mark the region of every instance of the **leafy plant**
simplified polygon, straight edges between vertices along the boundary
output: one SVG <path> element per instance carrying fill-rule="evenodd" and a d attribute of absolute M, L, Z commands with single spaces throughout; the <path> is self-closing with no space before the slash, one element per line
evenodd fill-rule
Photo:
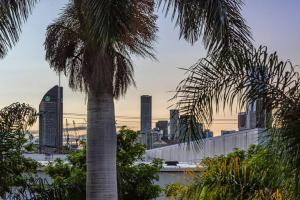
<path fill-rule="evenodd" d="M 247 109 L 251 104 L 257 103 L 262 124 L 257 124 L 257 127 L 267 127 L 267 132 L 264 141 L 280 155 L 282 160 L 294 170 L 299 171 L 295 174 L 300 174 L 300 154 L 298 153 L 300 149 L 300 138 L 298 132 L 300 125 L 300 77 L 297 69 L 298 67 L 289 61 L 281 61 L 276 52 L 269 54 L 267 48 L 262 46 L 258 48 L 245 48 L 241 51 L 236 52 L 235 55 L 226 61 L 218 62 L 209 56 L 203 59 L 187 70 L 188 76 L 179 85 L 177 89 L 177 94 L 175 97 L 178 101 L 177 105 L 182 113 L 194 117 L 205 124 L 210 125 L 213 115 L 221 109 L 230 108 Z M 299 186 L 295 185 L 295 191 L 299 191 Z"/>
<path fill-rule="evenodd" d="M 153 183 L 154 180 L 158 180 L 158 173 L 163 163 L 159 160 L 155 160 L 151 163 L 147 164 L 141 163 L 139 164 L 135 162 L 141 161 L 146 150 L 145 146 L 135 142 L 138 136 L 138 133 L 124 127 L 119 132 L 118 137 L 117 160 L 118 182 L 118 187 L 119 199 L 126 200 L 137 199 L 146 200 L 156 198 L 161 192 L 161 188 Z M 53 179 L 52 187 L 63 189 L 64 199 L 73 199 L 78 200 L 85 199 L 86 169 L 86 150 L 85 148 L 77 152 L 71 153 L 68 157 L 68 162 L 66 163 L 60 160 L 51 163 L 46 167 L 45 171 Z"/>
<path fill-rule="evenodd" d="M 36 120 L 36 113 L 35 109 L 26 104 L 15 103 L 0 110 L 0 197 L 4 197 L 6 193 L 11 192 L 14 187 L 20 187 L 25 184 L 27 179 L 32 175 L 35 174 L 38 166 L 37 162 L 26 158 L 22 155 L 25 150 L 25 145 L 27 141 L 28 132 L 28 128 L 33 125 Z"/>
<path fill-rule="evenodd" d="M 193 199 L 201 200 L 208 199 L 226 199 L 237 200 L 258 199 L 262 200 L 289 199 L 295 199 L 290 189 L 290 182 L 293 178 L 294 174 L 290 170 L 290 169 L 281 162 L 278 156 L 266 148 L 261 146 L 251 146 L 248 151 L 236 150 L 236 151 L 225 156 L 220 156 L 212 158 L 205 158 L 200 164 L 203 169 L 199 174 L 195 174 L 192 183 L 186 186 L 178 184 L 172 184 L 167 186 L 165 194 L 171 199 L 178 199 L 182 200 Z"/>

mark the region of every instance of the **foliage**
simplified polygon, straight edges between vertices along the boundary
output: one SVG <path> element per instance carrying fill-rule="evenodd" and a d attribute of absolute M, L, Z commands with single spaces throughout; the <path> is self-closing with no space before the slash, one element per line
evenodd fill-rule
<path fill-rule="evenodd" d="M 158 173 L 163 163 L 159 160 L 156 160 L 149 164 L 139 163 L 141 164 L 135 163 L 143 158 L 146 148 L 142 145 L 135 142 L 138 136 L 137 132 L 127 129 L 123 127 L 118 135 L 117 161 L 119 194 L 119 199 L 125 200 L 138 199 L 145 200 L 154 198 L 160 195 L 161 190 L 158 185 L 153 184 L 153 180 L 158 180 Z M 65 199 L 85 199 L 86 162 L 86 149 L 79 150 L 81 151 L 71 153 L 68 157 L 68 162 L 66 163 L 60 160 L 51 163 L 46 167 L 45 171 L 53 179 L 52 187 L 56 188 L 60 188 L 64 190 Z"/>
<path fill-rule="evenodd" d="M 228 107 L 232 110 L 235 105 L 240 109 L 246 108 L 254 102 L 259 102 L 262 117 L 264 117 L 264 124 L 268 129 L 267 137 L 265 141 L 270 143 L 271 148 L 276 149 L 277 153 L 281 155 L 281 159 L 300 173 L 300 157 L 299 153 L 300 147 L 300 138 L 298 132 L 300 125 L 299 117 L 300 103 L 300 78 L 297 70 L 297 66 L 289 61 L 281 61 L 276 52 L 269 54 L 266 47 L 260 47 L 257 49 L 244 49 L 238 52 L 226 62 L 219 63 L 213 61 L 213 58 L 209 57 L 199 60 L 199 62 L 187 70 L 188 76 L 178 85 L 176 98 L 177 96 L 178 101 L 177 105 L 183 114 L 195 116 L 200 121 L 209 125 L 215 112 Z"/>
<path fill-rule="evenodd" d="M 30 14 L 33 7 L 39 0 L 2 0 L 0 4 L 0 54 L 0 58 L 3 58 L 6 54 L 8 50 L 9 49 L 18 41 L 22 23 L 27 19 L 29 14 Z"/>
<path fill-rule="evenodd" d="M 69 154 L 68 159 L 68 163 L 64 163 L 64 161 L 58 159 L 54 163 L 50 163 L 45 169 L 45 171 L 52 179 L 52 188 L 58 188 L 62 189 L 63 199 L 72 199 L 76 200 L 85 199 L 85 193 L 86 189 L 85 185 L 86 181 L 86 165 L 85 161 L 86 157 L 86 150 L 85 148 L 79 151 Z"/>
<path fill-rule="evenodd" d="M 28 132 L 28 128 L 33 125 L 36 120 L 36 113 L 35 109 L 26 104 L 15 103 L 0 110 L 0 176 L 0 196 L 4 197 L 5 193 L 11 192 L 12 187 L 22 186 L 30 175 L 36 172 L 37 167 L 37 163 L 30 159 L 25 158 L 22 154 L 25 150 L 25 144 L 27 141 Z"/>
<path fill-rule="evenodd" d="M 171 199 L 180 199 L 184 200 L 189 199 L 229 199 L 233 200 L 244 199 L 242 200 L 251 199 L 269 200 L 294 199 L 290 190 L 290 181 L 294 175 L 287 166 L 282 163 L 277 155 L 272 152 L 267 148 L 259 146 L 251 146 L 247 152 L 240 150 L 238 150 L 225 156 L 220 156 L 213 158 L 206 158 L 200 163 L 203 168 L 201 173 L 195 175 L 193 180 L 190 185 L 185 186 L 178 184 L 170 184 L 166 189 L 166 195 Z"/>
<path fill-rule="evenodd" d="M 238 0 L 191 0 L 187 1 L 181 0 L 157 0 L 158 5 L 163 7 L 168 15 L 170 12 L 172 17 L 180 29 L 180 36 L 192 43 L 196 42 L 199 38 L 203 37 L 203 42 L 209 53 L 224 55 L 225 58 L 231 50 L 246 46 L 251 46 L 251 34 L 247 25 L 241 15 L 241 11 L 242 1 Z M 125 32 L 138 29 L 134 26 L 120 26 L 121 23 L 127 24 L 128 19 L 135 15 L 136 8 L 142 8 L 146 5 L 153 5 L 155 1 L 151 0 L 137 1 L 139 0 L 126 0 L 125 3 L 121 3 L 117 0 L 98 1 L 96 0 L 87 0 L 87 14 L 91 20 L 90 29 L 93 35 L 98 36 L 100 35 L 105 37 L 99 37 L 97 38 L 101 45 L 109 43 L 108 36 L 113 35 L 117 37 Z M 139 21 L 144 21 L 149 24 L 153 23 L 147 18 L 146 12 L 138 12 L 144 15 L 138 15 Z M 113 25 L 109 23 L 111 21 L 116 21 L 117 23 Z M 119 13 L 121 11 L 126 14 L 121 16 Z M 118 15 L 114 13 L 118 11 Z"/>
<path fill-rule="evenodd" d="M 137 132 L 128 129 L 124 127 L 119 131 L 118 138 L 117 157 L 118 182 L 120 199 L 126 200 L 137 199 L 143 200 L 152 199 L 158 197 L 161 191 L 159 186 L 153 184 L 153 180 L 158 180 L 158 173 L 163 163 L 159 160 L 155 160 L 149 164 L 140 163 L 140 164 L 134 162 L 141 160 L 143 157 L 146 149 L 144 145 L 135 142 L 138 136 Z"/>
<path fill-rule="evenodd" d="M 15 190 L 7 195 L 6 198 L 8 200 L 54 200 L 52 199 L 59 200 L 65 200 L 66 196 L 64 193 L 66 190 L 61 188 L 55 187 L 51 187 L 51 186 L 47 180 L 43 178 L 38 178 L 32 177 L 28 179 L 27 179 L 25 184 L 21 187 L 15 188 Z M 75 191 L 80 188 L 72 186 L 70 186 L 69 189 Z"/>

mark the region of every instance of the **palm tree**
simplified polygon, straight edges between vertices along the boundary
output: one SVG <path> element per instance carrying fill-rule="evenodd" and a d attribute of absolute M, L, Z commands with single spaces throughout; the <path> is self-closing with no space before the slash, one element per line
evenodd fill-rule
<path fill-rule="evenodd" d="M 296 66 L 289 61 L 281 61 L 276 53 L 268 54 L 267 47 L 260 47 L 257 49 L 244 49 L 238 52 L 225 63 L 212 62 L 210 57 L 202 59 L 191 68 L 187 69 L 188 75 L 177 87 L 177 93 L 175 97 L 178 101 L 177 105 L 183 114 L 195 116 L 197 120 L 201 121 L 209 125 L 215 112 L 228 107 L 232 110 L 236 105 L 240 109 L 245 108 L 256 101 L 262 101 L 262 110 L 266 110 L 265 116 L 270 116 L 265 118 L 268 131 L 265 141 L 271 148 L 274 148 L 284 162 L 292 167 L 295 171 L 295 184 L 291 184 L 295 187 L 295 192 L 299 191 L 300 169 L 300 136 L 298 132 L 300 128 L 300 75 Z M 192 135 L 187 135 L 184 137 L 195 137 Z"/>
<path fill-rule="evenodd" d="M 38 1 L 39 0 L 3 0 L 0 4 L 0 58 L 2 58 L 6 55 L 8 50 L 18 41 L 22 23 L 27 19 L 29 14 L 30 14 L 33 7 Z"/>
<path fill-rule="evenodd" d="M 62 72 L 69 77 L 69 85 L 72 89 L 86 92 L 88 97 L 87 114 L 88 123 L 87 132 L 87 199 L 117 199 L 116 155 L 116 131 L 115 122 L 114 99 L 124 94 L 130 85 L 134 85 L 133 74 L 133 67 L 130 54 L 154 58 L 152 51 L 152 43 L 155 39 L 155 35 L 157 28 L 155 24 L 156 17 L 153 13 L 154 7 L 154 2 L 146 0 L 132 1 L 128 1 L 127 4 L 116 2 L 113 9 L 109 11 L 110 15 L 105 20 L 110 23 L 110 31 L 108 35 L 98 35 L 99 39 L 105 37 L 107 42 L 104 44 L 97 43 L 91 36 L 89 26 L 89 19 L 85 12 L 84 0 L 72 0 L 66 7 L 63 12 L 56 21 L 47 28 L 47 34 L 45 42 L 46 58 L 49 61 L 51 68 L 58 72 Z"/>

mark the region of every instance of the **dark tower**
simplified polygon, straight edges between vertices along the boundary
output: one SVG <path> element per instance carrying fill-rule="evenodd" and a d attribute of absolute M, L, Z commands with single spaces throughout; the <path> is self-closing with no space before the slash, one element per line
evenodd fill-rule
<path fill-rule="evenodd" d="M 142 143 L 146 144 L 148 148 L 150 146 L 151 141 L 151 137 L 152 121 L 152 97 L 147 95 L 143 95 L 142 97 L 141 95 L 141 132 L 143 140 Z"/>
<path fill-rule="evenodd" d="M 63 87 L 55 86 L 49 90 L 44 96 L 39 106 L 39 149 L 40 153 L 50 153 L 48 154 L 57 153 L 61 153 L 62 148 L 63 144 Z"/>
<path fill-rule="evenodd" d="M 168 139 L 168 121 L 158 121 L 156 124 L 156 128 L 158 128 L 158 129 L 163 131 L 163 135 L 162 140 L 167 141 Z"/>
<path fill-rule="evenodd" d="M 173 109 L 175 110 L 170 110 L 170 134 L 171 140 L 176 140 L 179 135 L 180 128 L 179 127 L 179 110 Z"/>

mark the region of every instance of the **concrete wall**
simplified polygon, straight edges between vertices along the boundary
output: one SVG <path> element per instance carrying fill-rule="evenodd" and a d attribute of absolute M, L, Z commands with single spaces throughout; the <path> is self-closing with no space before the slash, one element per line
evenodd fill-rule
<path fill-rule="evenodd" d="M 195 143 L 192 143 L 189 149 L 186 144 L 182 144 L 172 145 L 155 149 L 148 150 L 146 151 L 145 160 L 150 161 L 155 158 L 159 158 L 163 159 L 167 161 L 175 161 L 191 163 L 198 163 L 204 158 L 208 157 L 212 157 L 221 155 L 225 155 L 233 151 L 237 148 L 245 150 L 252 144 L 258 144 L 259 133 L 263 131 L 262 129 L 253 129 L 247 130 L 239 131 L 235 133 L 216 137 L 204 139 L 201 144 L 200 147 L 195 145 Z"/>

